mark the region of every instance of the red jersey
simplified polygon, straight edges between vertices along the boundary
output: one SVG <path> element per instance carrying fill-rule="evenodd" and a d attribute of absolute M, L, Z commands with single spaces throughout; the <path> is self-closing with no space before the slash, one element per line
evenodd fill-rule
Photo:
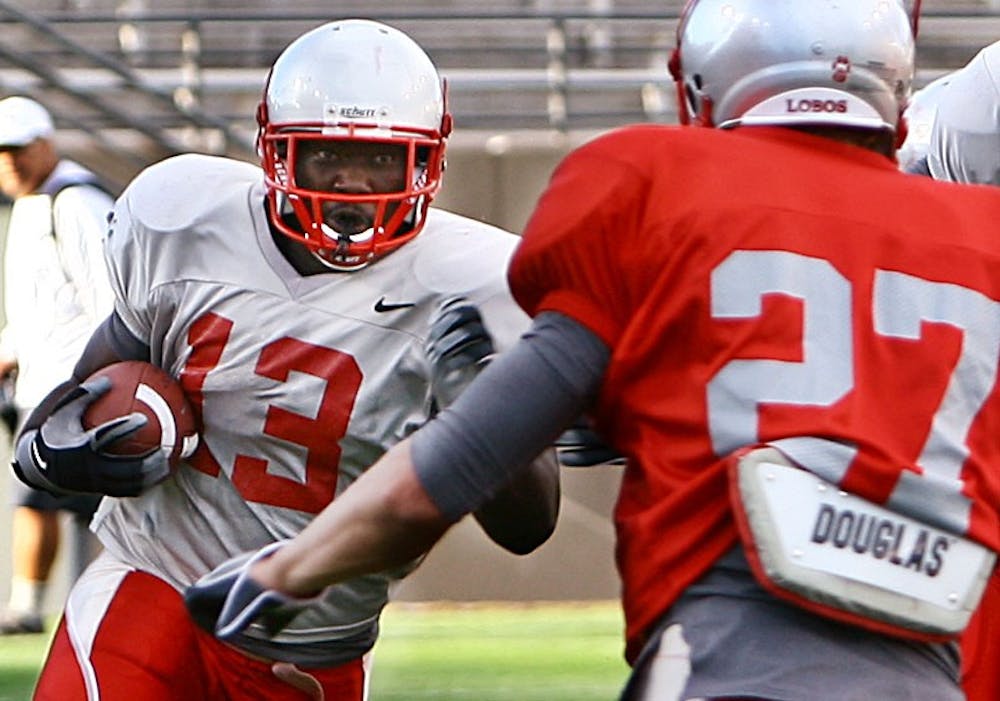
<path fill-rule="evenodd" d="M 796 438 L 796 460 L 858 495 L 1000 550 L 1000 398 L 996 390 L 1000 340 L 1000 189 L 960 186 L 905 175 L 887 158 L 857 147 L 786 129 L 748 128 L 730 131 L 638 125 L 601 137 L 570 155 L 558 168 L 529 223 L 509 272 L 512 293 L 530 315 L 549 310 L 568 314 L 602 337 L 612 353 L 594 415 L 599 429 L 629 459 L 615 513 L 630 659 L 637 653 L 647 628 L 738 538 L 727 493 L 726 456 L 745 446 Z"/>
<path fill-rule="evenodd" d="M 1000 574 L 995 570 L 993 576 L 990 580 L 980 606 L 976 612 L 962 640 L 962 685 L 968 701 L 995 701 L 1000 698 L 1000 672 L 997 668 L 997 660 L 1000 660 L 1000 637 L 997 633 L 1000 628 Z"/>

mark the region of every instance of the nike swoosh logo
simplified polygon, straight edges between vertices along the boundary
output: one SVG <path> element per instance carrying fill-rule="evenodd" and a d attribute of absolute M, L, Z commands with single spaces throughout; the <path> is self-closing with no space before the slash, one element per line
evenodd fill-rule
<path fill-rule="evenodd" d="M 47 470 L 47 463 L 41 455 L 33 439 L 30 445 L 30 451 L 32 459 L 39 467 L 43 472 Z"/>
<path fill-rule="evenodd" d="M 374 310 L 379 313 L 394 311 L 414 307 L 415 303 L 385 303 L 385 297 L 381 297 L 374 305 Z"/>

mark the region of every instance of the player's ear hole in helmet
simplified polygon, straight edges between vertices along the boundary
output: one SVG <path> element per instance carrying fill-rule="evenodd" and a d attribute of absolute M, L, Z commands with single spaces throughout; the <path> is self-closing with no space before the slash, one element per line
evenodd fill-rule
<path fill-rule="evenodd" d="M 365 20 L 345 20 L 325 24 L 300 37 L 285 49 L 272 67 L 258 112 L 258 149 L 264 169 L 268 211 L 273 227 L 305 246 L 328 268 L 347 271 L 360 269 L 412 240 L 422 230 L 430 203 L 440 189 L 446 141 L 452 126 L 446 102 L 446 86 L 427 54 L 407 36 L 387 25 Z M 297 182 L 299 146 L 305 141 L 329 140 L 331 150 L 339 144 L 396 144 L 405 147 L 406 163 L 402 187 L 386 192 L 348 192 L 317 189 Z M 339 225 L 334 212 L 351 207 L 371 220 L 364 230 Z"/>

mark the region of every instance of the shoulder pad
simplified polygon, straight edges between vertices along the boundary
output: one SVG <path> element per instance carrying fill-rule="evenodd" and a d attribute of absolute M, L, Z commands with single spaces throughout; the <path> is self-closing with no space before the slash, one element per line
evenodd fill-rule
<path fill-rule="evenodd" d="M 511 255 L 519 239 L 516 235 L 491 225 L 442 210 L 431 208 L 424 231 L 409 245 L 418 250 L 414 263 L 414 273 L 423 285 L 442 294 L 458 294 L 475 298 L 474 290 L 506 289 L 505 273 Z"/>
<path fill-rule="evenodd" d="M 252 186 L 262 182 L 262 172 L 259 167 L 249 163 L 232 159 L 198 154 L 187 154 L 169 158 L 145 169 L 132 181 L 121 198 L 126 201 L 132 218 L 150 229 L 174 230 L 188 227 L 209 212 L 218 217 L 218 209 L 236 196 L 241 202 L 243 212 L 247 206 L 245 196 L 241 197 Z"/>

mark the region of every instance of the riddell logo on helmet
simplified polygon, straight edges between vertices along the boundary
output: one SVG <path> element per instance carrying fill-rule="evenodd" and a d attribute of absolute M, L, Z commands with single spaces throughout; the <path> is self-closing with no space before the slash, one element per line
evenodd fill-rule
<path fill-rule="evenodd" d="M 378 111 L 374 108 L 365 108 L 357 106 L 346 106 L 338 108 L 337 112 L 340 117 L 348 119 L 357 119 L 374 118 Z"/>
<path fill-rule="evenodd" d="M 791 113 L 846 113 L 848 110 L 848 105 L 846 100 L 820 99 L 786 99 L 786 112 Z"/>

